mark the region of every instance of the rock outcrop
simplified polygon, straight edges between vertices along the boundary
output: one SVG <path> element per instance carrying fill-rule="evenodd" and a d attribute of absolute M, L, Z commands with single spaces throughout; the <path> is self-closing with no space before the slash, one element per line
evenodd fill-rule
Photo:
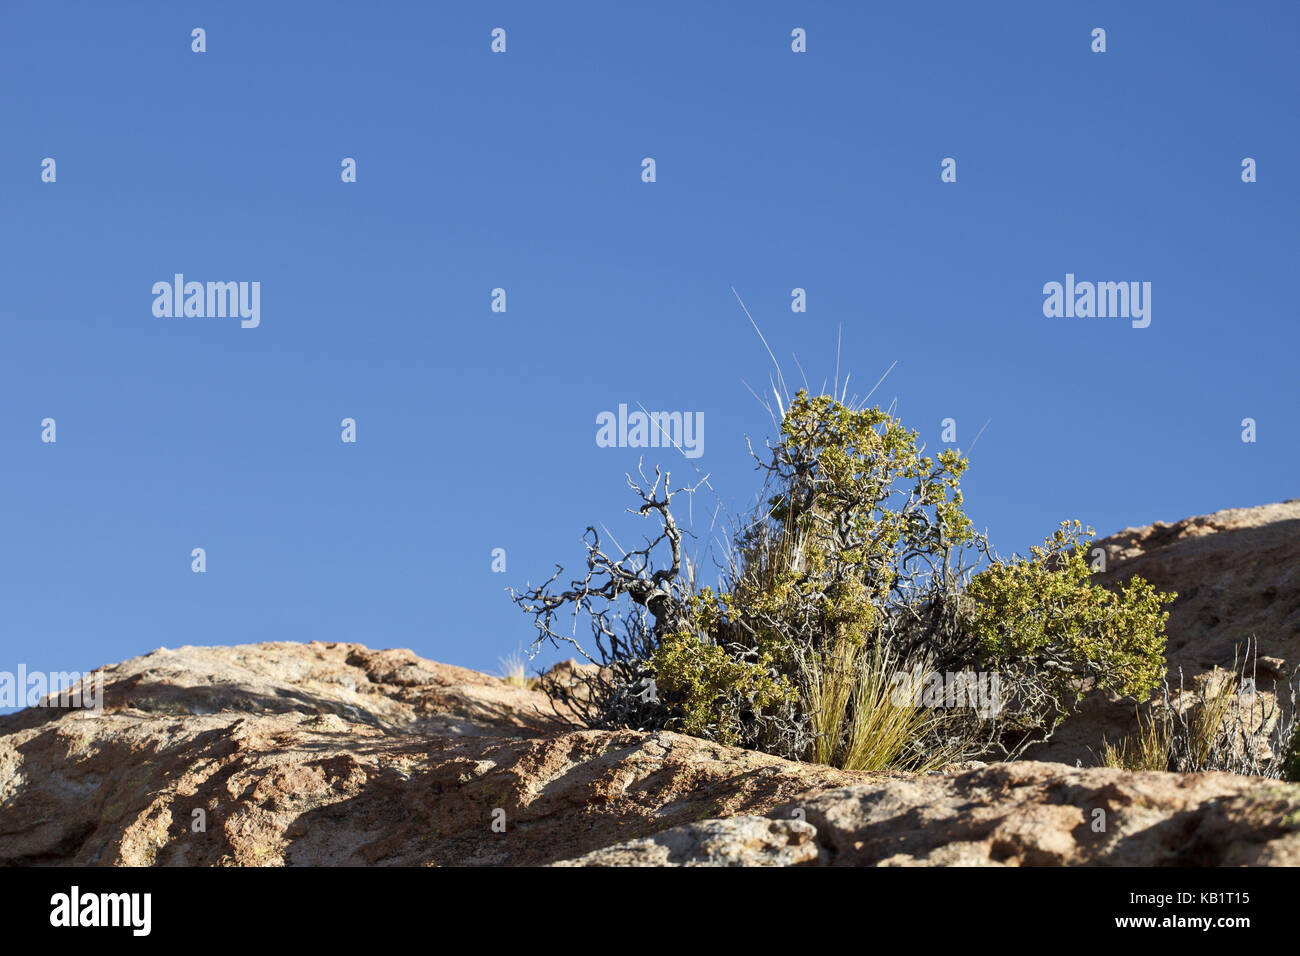
<path fill-rule="evenodd" d="M 1074 769 L 1055 764 L 965 765 L 927 776 L 850 773 L 792 762 L 672 733 L 580 731 L 556 723 L 542 695 L 489 676 L 421 659 L 408 651 L 373 651 L 355 644 L 275 644 L 162 650 L 104 669 L 104 713 L 34 708 L 0 719 L 0 863 L 130 865 L 783 865 L 1300 864 L 1300 787 L 1220 774 L 1184 775 Z"/>
<path fill-rule="evenodd" d="M 0 719 L 0 863 L 60 863 L 137 865 L 546 864 L 694 821 L 767 812 L 812 789 L 849 784 L 855 776 L 717 745 L 678 734 L 577 731 L 555 725 L 544 696 L 490 676 L 417 658 L 409 651 L 373 651 L 355 644 L 276 644 L 165 649 L 104 669 L 103 714 L 34 708 Z"/>
<path fill-rule="evenodd" d="M 482 674 L 421 659 L 409 651 L 372 649 L 350 644 L 276 644 L 162 650 L 103 669 L 103 713 L 35 707 L 0 719 L 0 863 L 123 865 L 1300 865 L 1300 786 L 1228 774 L 1134 773 L 1072 766 L 1093 764 L 1103 733 L 1115 740 L 1132 729 L 1132 703 L 1096 695 L 1026 762 L 963 765 L 922 776 L 852 773 L 797 763 L 676 734 L 577 730 L 557 719 L 542 693 Z M 1300 504 L 1300 500 L 1127 530 L 1104 540 L 1109 566 L 1100 580 L 1114 583 L 1136 573 L 1178 595 L 1168 627 L 1170 666 L 1189 682 L 1210 668 L 1228 666 L 1248 639 L 1257 642 L 1261 678 L 1288 677 L 1300 663 Z M 561 665 L 547 679 L 563 681 L 572 669 Z"/>

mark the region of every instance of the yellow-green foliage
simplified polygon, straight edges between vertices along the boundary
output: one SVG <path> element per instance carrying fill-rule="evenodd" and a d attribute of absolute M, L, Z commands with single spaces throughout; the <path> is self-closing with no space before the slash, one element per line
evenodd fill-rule
<path fill-rule="evenodd" d="M 744 630 L 787 665 L 792 621 L 810 622 L 821 641 L 861 643 L 871 634 L 898 575 L 901 554 L 919 551 L 938 553 L 969 541 L 972 526 L 962 511 L 958 481 L 968 462 L 954 451 L 945 451 L 936 459 L 918 454 L 916 434 L 880 408 L 852 409 L 827 395 L 812 397 L 800 389 L 782 420 L 780 442 L 773 451 L 778 492 L 767 502 L 776 533 L 740 541 L 742 572 L 720 603 L 727 618 L 743 622 Z M 890 499 L 911 494 L 910 507 Z M 918 522 L 919 513 L 932 512 L 933 522 Z"/>
<path fill-rule="evenodd" d="M 918 741 L 948 719 L 910 703 L 896 707 L 891 698 L 887 668 L 899 664 L 881 645 L 878 629 L 907 555 L 945 553 L 968 542 L 973 535 L 957 483 L 968 463 L 953 450 L 932 458 L 919 453 L 916 434 L 880 408 L 853 409 L 831 397 L 798 392 L 784 416 L 770 474 L 776 489 L 757 528 L 737 541 L 739 559 L 731 590 L 692 607 L 701 633 L 726 632 L 761 654 L 761 671 L 774 664 L 781 674 L 780 691 L 767 698 L 784 702 L 794 687 L 810 741 L 808 758 L 852 769 L 913 768 L 959 755 L 937 746 L 928 748 L 930 757 L 918 755 Z M 717 686 L 710 687 L 712 701 L 726 700 Z M 715 708 L 707 711 L 711 720 L 723 723 Z M 745 678 L 770 691 L 747 670 Z M 712 674 L 723 670 L 715 655 Z"/>
<path fill-rule="evenodd" d="M 881 408 L 857 408 L 800 390 L 786 409 L 766 469 L 765 502 L 735 536 L 721 589 L 699 588 L 672 571 L 630 570 L 594 549 L 588 561 L 604 574 L 562 596 L 535 590 L 522 602 L 551 639 L 568 640 L 549 630 L 551 614 L 570 601 L 592 613 L 597 643 L 611 632 L 588 602 L 625 596 L 655 617 L 628 621 L 630 640 L 617 643 L 597 672 L 610 675 L 590 706 L 592 726 L 665 727 L 798 758 L 863 769 L 917 769 L 1001 744 L 1002 718 L 898 701 L 888 692 L 895 673 L 930 663 L 945 671 L 984 667 L 1006 675 L 1021 720 L 1013 735 L 1025 742 L 1079 696 L 1087 683 L 1145 697 L 1163 675 L 1163 596 L 1135 578 L 1118 595 L 1092 584 L 1077 523 L 1063 528 L 1029 559 L 993 563 L 962 592 L 969 570 L 989 549 L 964 512 L 959 482 L 969 463 L 956 450 L 926 457 L 914 432 Z M 665 503 L 643 492 L 642 515 L 655 510 L 665 517 L 665 538 L 677 543 Z M 651 675 L 659 694 L 651 707 L 643 691 Z"/>
<path fill-rule="evenodd" d="M 961 509 L 963 499 L 957 484 L 968 463 L 956 451 L 946 450 L 935 459 L 917 453 L 917 432 L 906 429 L 896 418 L 877 408 L 854 410 L 828 396 L 810 397 L 801 389 L 782 421 L 782 440 L 776 454 L 792 474 L 788 483 L 771 501 L 773 515 L 807 546 L 803 559 L 812 575 L 832 569 L 833 564 L 865 565 L 884 561 L 879 579 L 862 581 L 866 592 L 856 596 L 870 598 L 892 585 L 896 550 L 901 545 L 919 543 L 916 539 L 943 540 L 957 547 L 972 537 L 971 523 Z M 862 542 L 852 547 L 835 548 L 832 512 L 840 517 L 841 538 L 850 533 Z M 917 510 L 934 509 L 934 528 L 924 530 L 915 521 Z M 888 506 L 889 499 L 903 491 L 913 495 L 910 509 Z"/>
<path fill-rule="evenodd" d="M 951 449 L 933 458 L 919 452 L 916 433 L 879 408 L 853 409 L 829 396 L 812 397 L 800 390 L 784 416 L 770 471 L 775 487 L 763 525 L 738 541 L 739 562 L 729 591 L 716 595 L 706 588 L 691 599 L 688 631 L 664 640 L 654 662 L 658 685 L 680 712 L 682 729 L 732 742 L 755 713 L 796 698 L 810 737 L 810 759 L 843 767 L 881 769 L 914 763 L 917 739 L 953 739 L 939 732 L 950 716 L 927 708 L 894 706 L 884 686 L 886 664 L 894 665 L 880 630 L 899 579 L 916 571 L 906 563 L 921 554 L 940 561 L 975 538 L 958 483 L 968 462 Z M 994 563 L 971 583 L 963 621 L 979 650 L 961 665 L 995 668 L 1012 661 L 1021 669 L 1017 689 L 1051 705 L 1029 715 L 1028 725 L 1057 718 L 1082 693 L 1086 677 L 1099 687 L 1144 697 L 1159 683 L 1164 671 L 1163 601 L 1171 599 L 1135 578 L 1118 595 L 1092 583 L 1078 522 L 1067 523 L 1029 558 Z M 751 651 L 745 662 L 725 648 L 738 641 Z"/>
<path fill-rule="evenodd" d="M 1079 675 L 1092 676 L 1094 687 L 1144 699 L 1159 685 L 1164 675 L 1165 625 L 1168 615 L 1161 607 L 1177 595 L 1156 592 L 1147 581 L 1134 576 L 1119 594 L 1092 583 L 1086 545 L 1093 535 L 1076 521 L 1064 523 L 1042 547 L 1031 548 L 1031 557 L 996 563 L 972 580 L 966 592 L 971 601 L 967 619 L 986 663 L 1040 657 L 1060 665 L 1052 690 L 1063 700 L 1080 697 Z"/>
<path fill-rule="evenodd" d="M 715 643 L 688 632 L 669 636 L 661 642 L 653 662 L 657 689 L 681 709 L 681 731 L 696 736 L 706 736 L 728 745 L 740 740 L 740 721 L 761 710 L 777 706 L 794 698 L 794 690 L 784 678 L 769 675 L 770 655 L 763 655 L 754 663 L 737 659 Z"/>

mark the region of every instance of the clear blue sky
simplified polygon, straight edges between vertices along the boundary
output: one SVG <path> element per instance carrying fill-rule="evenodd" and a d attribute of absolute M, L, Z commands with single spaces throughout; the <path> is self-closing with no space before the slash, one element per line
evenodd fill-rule
<path fill-rule="evenodd" d="M 866 388 L 898 361 L 878 393 L 938 451 L 942 418 L 955 417 L 962 449 L 988 419 L 965 483 L 969 511 L 1002 551 L 1023 550 L 1071 516 L 1107 534 L 1125 527 L 1298 496 L 1297 361 L 1297 4 L 965 3 L 112 3 L 6 1 L 0 9 L 0 235 L 4 297 L 0 310 L 0 669 L 87 669 L 166 646 L 319 639 L 410 647 L 426 657 L 486 670 L 533 633 L 503 590 L 581 563 L 584 526 L 604 520 L 626 546 L 639 532 L 623 477 L 643 452 L 595 445 L 595 416 L 620 404 L 705 413 L 704 456 L 651 452 L 684 481 L 706 471 L 728 510 L 741 510 L 757 486 L 743 438 L 761 443 L 771 425 L 743 382 L 765 388 L 771 364 L 729 289 L 735 285 L 792 378 L 794 353 L 817 385 L 834 371 L 837 330 L 842 329 L 841 369 Z M 1152 282 L 1152 323 L 1044 317 L 1042 286 L 1069 273 L 1083 280 Z M 153 317 L 151 285 L 178 272 L 196 280 L 261 282 L 261 322 Z M 706 531 L 715 500 L 702 496 L 693 513 Z M 489 52 L 492 28 L 507 29 L 507 53 Z M 357 159 L 358 182 L 340 182 L 342 157 Z M 792 28 L 807 29 L 808 53 L 790 51 Z M 1241 182 L 1242 158 L 1258 160 L 1258 183 Z M 1107 53 L 1090 52 L 1092 28 L 1107 29 Z M 792 288 L 807 289 L 808 312 L 791 313 Z M 957 159 L 957 183 L 939 182 L 944 157 Z M 342 418 L 357 420 L 357 444 L 340 441 Z M 1242 418 L 1257 419 L 1258 442 L 1241 442 Z M 207 573 L 191 573 L 192 548 L 206 548 Z M 192 28 L 207 30 L 207 53 L 191 53 Z M 494 287 L 507 289 L 507 313 L 489 310 Z M 495 547 L 507 549 L 507 574 L 490 571 Z M 657 160 L 657 183 L 640 181 L 645 156 Z M 57 443 L 40 441 L 45 417 L 57 420 Z M 57 182 L 41 182 L 43 158 L 57 160 Z"/>

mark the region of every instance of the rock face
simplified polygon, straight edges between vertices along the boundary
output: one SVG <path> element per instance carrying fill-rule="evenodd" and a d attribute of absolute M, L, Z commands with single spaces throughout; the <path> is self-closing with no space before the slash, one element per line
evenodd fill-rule
<path fill-rule="evenodd" d="M 1225 775 L 1132 774 L 1108 770 L 1076 770 L 1056 764 L 964 765 L 929 776 L 850 773 L 795 763 L 671 733 L 578 731 L 555 723 L 543 695 L 482 674 L 421 659 L 408 651 L 372 651 L 354 644 L 275 644 L 163 650 L 104 669 L 104 713 L 34 708 L 0 719 L 0 864 L 197 865 L 778 865 L 1300 864 L 1300 787 Z"/>
<path fill-rule="evenodd" d="M 421 659 L 408 651 L 373 651 L 357 645 L 280 643 L 231 647 L 163 649 L 104 670 L 103 714 L 34 708 L 0 719 L 0 863 L 59 863 L 139 865 L 538 864 L 552 862 L 694 821 L 766 812 L 811 789 L 850 783 L 854 775 L 788 762 L 675 734 L 575 731 L 554 725 L 545 696 L 482 674 Z"/>
<path fill-rule="evenodd" d="M 1253 638 L 1258 640 L 1260 656 L 1282 659 L 1292 668 L 1300 663 L 1300 498 L 1288 502 L 1243 509 L 1230 509 L 1177 522 L 1125 530 L 1100 543 L 1108 552 L 1108 572 L 1100 580 L 1111 584 L 1139 574 L 1162 590 L 1177 590 L 1178 597 L 1170 611 L 1168 659 L 1172 668 L 1200 672 L 1217 665 L 1231 668 L 1236 648 Z"/>
<path fill-rule="evenodd" d="M 962 773 L 877 780 L 813 792 L 776 810 L 777 820 L 743 817 L 686 826 L 591 853 L 568 865 L 732 865 L 805 863 L 840 866 L 1029 866 L 1042 865 L 1187 866 L 1300 865 L 1300 787 L 1223 774 L 1128 773 L 1105 769 L 1074 769 L 1046 763 L 1015 762 Z"/>
<path fill-rule="evenodd" d="M 1245 657 L 1247 645 L 1257 646 L 1256 682 L 1262 692 L 1287 683 L 1300 665 L 1300 498 L 1286 502 L 1242 509 L 1230 509 L 1169 524 L 1159 522 L 1144 528 L 1128 529 L 1093 544 L 1106 549 L 1107 571 L 1096 576 L 1099 583 L 1118 584 L 1137 574 L 1160 590 L 1178 592 L 1167 624 L 1169 680 L 1176 690 L 1180 668 L 1186 688 L 1213 667 L 1232 668 L 1235 654 Z M 1066 720 L 1048 743 L 1029 750 L 1028 758 L 1094 765 L 1103 735 L 1114 742 L 1134 731 L 1134 704 L 1111 695 L 1093 695 L 1079 714 Z"/>

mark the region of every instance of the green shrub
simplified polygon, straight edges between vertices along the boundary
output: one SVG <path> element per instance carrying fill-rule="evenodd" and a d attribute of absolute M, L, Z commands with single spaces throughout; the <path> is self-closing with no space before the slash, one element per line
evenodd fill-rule
<path fill-rule="evenodd" d="M 767 476 L 759 507 L 733 535 L 716 590 L 696 585 L 670 505 L 675 494 L 664 473 L 628 482 L 641 499 L 640 515 L 657 514 L 662 531 L 643 548 L 616 558 L 605 554 L 596 530 L 588 528 L 586 573 L 563 590 L 553 589 L 561 570 L 546 583 L 512 596 L 536 620 L 537 640 L 570 645 L 596 667 L 579 693 L 563 687 L 556 705 L 591 727 L 669 728 L 795 758 L 860 769 L 915 768 L 994 750 L 1010 757 L 1049 732 L 1086 689 L 1099 686 L 1142 697 L 1158 683 L 1163 673 L 1163 596 L 1136 578 L 1117 593 L 1091 584 L 1078 523 L 1067 524 L 1027 558 L 998 559 L 964 513 L 959 481 L 969 463 L 954 450 L 929 458 L 893 414 L 799 391 L 781 417 L 779 439 L 759 463 Z M 994 669 L 1007 698 L 983 710 L 937 706 L 893 694 L 899 673 L 920 668 L 946 673 Z M 593 631 L 590 643 L 552 625 L 576 612 L 587 615 Z"/>
<path fill-rule="evenodd" d="M 658 693 L 665 696 L 680 713 L 679 729 L 688 734 L 715 739 L 728 745 L 743 741 L 745 723 L 759 714 L 795 700 L 795 690 L 784 676 L 770 672 L 770 660 L 765 656 L 752 663 L 727 653 L 723 648 L 691 633 L 669 635 L 660 644 L 653 660 Z"/>
<path fill-rule="evenodd" d="M 1066 522 L 1028 557 L 996 562 L 971 580 L 965 594 L 970 603 L 964 619 L 978 644 L 981 661 L 1002 667 L 1009 683 L 1024 689 L 1017 718 L 1022 722 L 1056 724 L 1088 690 L 1108 690 L 1143 701 L 1159 686 L 1165 671 L 1165 625 L 1169 615 L 1162 609 L 1175 595 L 1156 592 L 1143 578 L 1131 578 L 1118 593 L 1092 583 L 1087 556 L 1092 533 L 1075 522 Z"/>

